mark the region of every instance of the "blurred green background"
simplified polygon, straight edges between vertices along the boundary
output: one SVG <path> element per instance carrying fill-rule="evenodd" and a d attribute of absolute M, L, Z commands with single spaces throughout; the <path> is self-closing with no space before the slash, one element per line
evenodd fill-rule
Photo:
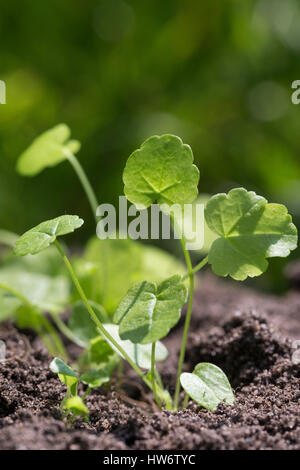
<path fill-rule="evenodd" d="M 86 199 L 75 175 L 67 163 L 46 171 L 34 179 L 22 178 L 15 173 L 15 163 L 20 154 L 39 133 L 61 122 L 65 122 L 72 128 L 72 136 L 83 143 L 78 157 L 89 175 L 101 202 L 116 202 L 123 189 L 121 175 L 127 156 L 151 134 L 171 132 L 178 135 L 193 148 L 195 159 L 201 171 L 200 192 L 213 193 L 239 186 L 254 190 L 273 201 L 286 203 L 298 226 L 300 218 L 300 138 L 299 123 L 300 107 L 291 103 L 291 82 L 300 78 L 300 4 L 298 0 L 193 0 L 104 0 L 39 2 L 28 0 L 24 2 L 2 2 L 0 20 L 0 79 L 7 83 L 7 105 L 0 105 L 0 227 L 20 233 L 43 220 L 65 213 L 77 213 L 86 219 L 85 229 L 78 236 L 87 238 L 94 226 Z M 272 261 L 273 288 L 282 285 L 281 268 L 284 262 Z"/>

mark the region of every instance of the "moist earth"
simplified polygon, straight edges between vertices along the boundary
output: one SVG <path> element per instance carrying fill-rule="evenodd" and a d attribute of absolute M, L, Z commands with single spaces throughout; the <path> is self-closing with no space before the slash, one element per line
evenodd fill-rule
<path fill-rule="evenodd" d="M 209 275 L 204 275 L 196 294 L 184 370 L 191 371 L 198 362 L 211 362 L 221 367 L 227 375 L 235 391 L 235 406 L 220 404 L 216 412 L 211 412 L 190 401 L 187 409 L 179 412 L 159 411 L 137 377 L 129 368 L 125 368 L 123 383 L 119 384 L 114 380 L 109 388 L 94 390 L 86 401 L 90 411 L 89 423 L 79 419 L 70 427 L 60 418 L 59 405 L 64 395 L 64 387 L 48 368 L 51 359 L 38 337 L 27 331 L 19 331 L 10 323 L 0 325 L 0 338 L 6 342 L 8 360 L 0 365 L 0 449 L 100 449 L 104 450 L 157 449 L 187 450 L 198 449 L 300 449 L 300 350 L 300 337 L 300 292 L 293 290 L 281 297 L 261 294 L 226 281 L 220 281 Z M 162 377 L 170 392 L 174 391 L 176 368 L 183 322 L 183 318 L 165 342 L 170 352 L 168 359 L 159 367 Z M 76 351 L 70 347 L 69 352 L 72 356 Z"/>

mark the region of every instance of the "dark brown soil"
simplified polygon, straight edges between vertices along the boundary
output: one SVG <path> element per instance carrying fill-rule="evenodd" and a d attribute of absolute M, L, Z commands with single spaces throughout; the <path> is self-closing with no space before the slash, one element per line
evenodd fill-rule
<path fill-rule="evenodd" d="M 0 333 L 7 346 L 7 362 L 0 365 L 0 449 L 185 449 L 300 449 L 300 357 L 296 350 L 297 344 L 295 340 L 300 339 L 300 293 L 292 292 L 280 298 L 258 294 L 231 283 L 218 281 L 209 276 L 205 276 L 196 295 L 185 368 L 191 371 L 197 362 L 210 361 L 220 366 L 227 374 L 235 390 L 236 402 L 234 407 L 220 404 L 216 412 L 210 412 L 190 402 L 187 410 L 175 413 L 156 411 L 133 373 L 127 368 L 122 391 L 117 393 L 115 384 L 110 390 L 101 389 L 94 391 L 86 401 L 90 410 L 90 422 L 77 421 L 71 429 L 60 418 L 58 407 L 64 393 L 64 388 L 49 370 L 50 357 L 36 337 L 14 329 L 12 325 L 2 325 Z M 171 354 L 161 369 L 162 375 L 171 392 L 173 391 L 182 322 L 165 342 Z"/>

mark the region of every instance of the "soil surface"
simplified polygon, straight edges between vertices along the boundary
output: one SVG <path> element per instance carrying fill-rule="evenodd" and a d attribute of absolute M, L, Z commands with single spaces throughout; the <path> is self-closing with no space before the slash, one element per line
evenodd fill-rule
<path fill-rule="evenodd" d="M 183 449 L 300 449 L 300 342 L 294 341 L 300 338 L 300 292 L 292 291 L 282 297 L 262 295 L 229 282 L 222 282 L 205 274 L 196 295 L 184 370 L 191 371 L 197 362 L 206 361 L 213 362 L 225 371 L 235 391 L 235 406 L 220 404 L 216 412 L 208 411 L 191 402 L 186 410 L 175 413 L 157 410 L 132 370 L 126 369 L 124 382 L 120 392 L 114 382 L 110 389 L 94 390 L 86 401 L 90 411 L 90 423 L 78 419 L 71 429 L 60 419 L 59 404 L 64 394 L 64 388 L 48 367 L 51 358 L 38 338 L 28 332 L 18 331 L 9 323 L 0 326 L 0 338 L 5 341 L 7 348 L 7 361 L 0 365 L 0 449 Z M 161 368 L 163 379 L 171 393 L 174 389 L 176 366 L 183 320 L 165 342 L 171 353 Z"/>

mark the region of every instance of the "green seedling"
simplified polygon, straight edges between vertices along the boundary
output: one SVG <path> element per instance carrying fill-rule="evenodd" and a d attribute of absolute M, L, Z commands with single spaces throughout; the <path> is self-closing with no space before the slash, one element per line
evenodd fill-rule
<path fill-rule="evenodd" d="M 65 410 L 64 417 L 69 416 L 69 422 L 72 422 L 75 417 L 78 416 L 88 417 L 88 410 L 84 402 L 85 399 L 89 393 L 93 388 L 100 387 L 105 383 L 109 382 L 110 376 L 106 369 L 91 369 L 80 375 L 76 372 L 62 360 L 59 358 L 54 358 L 49 366 L 51 371 L 56 374 L 58 374 L 59 379 L 66 387 L 66 394 L 60 406 L 60 410 Z M 80 381 L 87 386 L 85 393 L 81 398 L 78 394 L 78 385 Z"/>
<path fill-rule="evenodd" d="M 141 279 L 141 269 L 135 283 L 133 275 L 128 286 L 125 266 L 124 283 L 128 289 L 118 301 L 110 294 L 104 308 L 105 292 L 110 289 L 104 272 L 100 275 L 101 266 L 105 263 L 106 248 L 119 284 L 122 280 L 123 268 L 118 273 L 118 247 L 128 245 L 128 253 L 133 253 L 138 243 L 125 240 L 92 240 L 83 258 L 75 260 L 74 268 L 58 238 L 68 234 L 81 227 L 83 221 L 77 216 L 63 216 L 43 223 L 25 233 L 16 242 L 15 253 L 22 256 L 36 254 L 54 245 L 62 259 L 76 290 L 75 300 L 68 325 L 63 324 L 60 329 L 72 340 L 85 349 L 79 363 L 85 374 L 70 373 L 57 359 L 52 369 L 62 377 L 67 388 L 67 397 L 63 404 L 74 415 L 86 415 L 83 397 L 77 397 L 78 379 L 87 385 L 87 390 L 102 385 L 105 377 L 110 378 L 119 358 L 128 362 L 142 380 L 153 392 L 157 405 L 169 409 L 178 410 L 181 386 L 185 390 L 184 407 L 190 398 L 209 410 L 215 410 L 221 401 L 233 406 L 234 396 L 226 375 L 215 364 L 199 363 L 192 373 L 182 372 L 192 312 L 195 278 L 195 274 L 208 264 L 217 275 L 242 281 L 249 277 L 258 276 L 267 270 L 269 257 L 286 257 L 297 245 L 297 231 L 287 210 L 282 204 L 271 204 L 264 198 L 242 188 L 236 188 L 225 194 L 218 194 L 208 199 L 205 208 L 205 229 L 209 236 L 209 242 L 205 248 L 207 256 L 194 266 L 187 245 L 187 233 L 183 233 L 180 242 L 188 273 L 183 273 L 181 268 L 165 275 L 165 279 L 151 279 L 153 273 Z M 163 212 L 170 213 L 175 232 L 178 223 L 177 216 L 170 211 L 173 204 L 197 204 L 199 172 L 193 161 L 192 149 L 174 135 L 153 136 L 129 157 L 123 174 L 124 192 L 130 202 L 135 204 L 138 209 L 144 209 L 157 202 Z M 69 141 L 69 132 L 59 127 L 40 137 L 20 158 L 17 169 L 25 174 L 35 174 L 45 167 L 54 165 L 70 157 L 71 148 L 77 147 Z M 187 304 L 175 389 L 173 400 L 164 386 L 156 364 L 167 357 L 166 348 L 160 342 L 180 320 L 182 307 Z M 96 199 L 89 183 L 84 182 L 84 186 L 95 216 Z M 122 257 L 124 265 L 129 264 L 130 257 Z M 46 154 L 39 160 L 37 154 Z M 82 181 L 82 168 L 78 174 Z M 101 284 L 101 293 L 97 284 Z"/>

